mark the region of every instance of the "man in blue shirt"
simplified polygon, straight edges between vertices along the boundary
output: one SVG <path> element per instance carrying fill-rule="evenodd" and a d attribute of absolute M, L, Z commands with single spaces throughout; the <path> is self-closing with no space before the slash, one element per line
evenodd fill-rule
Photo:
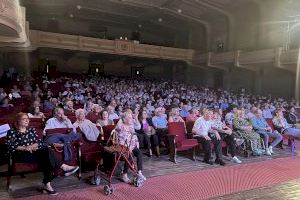
<path fill-rule="evenodd" d="M 182 109 L 180 111 L 180 116 L 184 118 L 187 118 L 189 115 L 190 114 L 188 110 L 188 105 L 183 105 Z"/>
<path fill-rule="evenodd" d="M 273 131 L 266 121 L 263 117 L 262 115 L 262 111 L 259 109 L 257 109 L 255 113 L 255 118 L 254 116 L 251 120 L 253 127 L 256 131 L 258 133 L 262 136 L 263 136 L 266 149 L 266 153 L 267 155 L 271 155 L 273 152 L 273 147 L 274 147 L 281 142 L 283 137 L 282 136 L 278 131 Z M 269 138 L 270 137 L 274 138 L 274 141 L 270 144 L 272 145 L 268 146 Z"/>

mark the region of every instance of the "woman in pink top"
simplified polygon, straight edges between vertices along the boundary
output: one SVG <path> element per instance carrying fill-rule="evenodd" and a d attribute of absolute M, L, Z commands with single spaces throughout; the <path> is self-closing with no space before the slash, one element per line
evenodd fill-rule
<path fill-rule="evenodd" d="M 138 139 L 135 132 L 134 120 L 132 112 L 127 111 L 126 113 L 125 111 L 122 117 L 122 123 L 119 123 L 116 129 L 117 133 L 117 140 L 120 145 L 123 145 L 128 146 L 129 149 L 137 159 L 138 176 L 143 179 L 146 180 L 146 179 L 142 173 L 143 165 L 142 153 L 139 148 L 139 144 Z M 129 179 L 127 174 L 129 165 L 125 162 L 124 168 L 123 171 L 122 180 L 127 183 L 131 183 L 131 180 Z"/>

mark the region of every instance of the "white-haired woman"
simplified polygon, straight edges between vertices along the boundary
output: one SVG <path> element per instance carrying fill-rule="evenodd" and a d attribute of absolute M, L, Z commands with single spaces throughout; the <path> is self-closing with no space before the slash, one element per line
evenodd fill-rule
<path fill-rule="evenodd" d="M 100 133 L 99 129 L 96 126 L 96 125 L 89 120 L 85 118 L 85 110 L 83 109 L 77 109 L 75 112 L 76 117 L 77 119 L 75 123 L 72 125 L 76 128 L 79 128 L 83 134 L 84 134 L 86 139 L 90 141 L 97 141 L 97 139 Z"/>
<path fill-rule="evenodd" d="M 143 179 L 146 180 L 146 179 L 142 173 L 143 165 L 142 153 L 139 148 L 139 144 L 138 139 L 136 135 L 135 129 L 140 129 L 140 124 L 137 119 L 133 117 L 133 113 L 129 111 L 126 111 L 122 116 L 122 122 L 118 124 L 117 129 L 116 127 L 117 133 L 117 139 L 119 144 L 122 145 L 128 146 L 129 149 L 137 159 L 138 176 Z M 131 182 L 127 174 L 129 165 L 125 162 L 124 168 L 123 171 L 122 180 L 127 183 Z"/>

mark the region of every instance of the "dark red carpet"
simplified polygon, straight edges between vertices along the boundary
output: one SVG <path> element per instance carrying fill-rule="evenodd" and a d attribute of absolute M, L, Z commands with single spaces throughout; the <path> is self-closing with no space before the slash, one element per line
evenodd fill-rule
<path fill-rule="evenodd" d="M 66 192 L 62 192 L 54 199 L 69 200 L 75 200 L 80 199 L 84 200 L 95 199 L 107 199 L 122 200 L 126 199 L 135 200 L 164 200 L 196 200 L 209 198 L 256 188 L 266 186 L 300 178 L 300 157 L 290 157 L 288 158 L 281 158 L 255 163 L 238 165 L 198 171 L 194 172 L 175 174 L 151 178 L 147 180 L 143 187 L 138 188 L 122 183 L 116 184 L 114 185 L 115 191 L 113 195 L 107 196 L 103 195 L 103 186 L 96 187 L 85 189 L 80 189 Z M 29 197 L 24 199 L 34 199 L 38 200 L 49 199 L 53 199 L 53 197 L 46 195 L 38 195 L 40 196 Z"/>

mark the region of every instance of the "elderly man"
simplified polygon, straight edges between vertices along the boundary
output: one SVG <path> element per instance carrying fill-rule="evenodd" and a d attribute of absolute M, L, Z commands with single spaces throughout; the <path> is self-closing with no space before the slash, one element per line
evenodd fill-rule
<path fill-rule="evenodd" d="M 58 107 L 56 107 L 53 112 L 54 114 L 54 116 L 48 120 L 47 120 L 44 131 L 45 134 L 47 129 L 62 128 L 73 128 L 73 131 L 76 132 L 74 127 L 71 122 L 68 118 L 68 117 L 64 115 L 64 110 L 62 108 Z"/>
<path fill-rule="evenodd" d="M 199 143 L 203 146 L 204 152 L 204 158 L 203 162 L 212 165 L 214 163 L 210 161 L 211 155 L 211 143 L 215 144 L 214 145 L 216 156 L 215 163 L 223 166 L 226 164 L 222 159 L 222 155 L 221 138 L 217 130 L 212 129 L 213 123 L 212 119 L 213 113 L 211 110 L 205 110 L 203 116 L 199 118 L 196 120 L 193 128 L 192 131 Z"/>
<path fill-rule="evenodd" d="M 251 123 L 256 132 L 260 134 L 263 137 L 266 149 L 266 155 L 271 155 L 273 152 L 273 147 L 274 147 L 281 142 L 283 137 L 282 136 L 278 131 L 272 131 L 272 129 L 268 124 L 262 114 L 262 111 L 259 109 L 258 108 L 255 112 L 255 118 L 254 116 L 251 120 Z M 275 138 L 274 139 L 274 141 L 272 142 L 270 146 L 268 146 L 269 141 L 269 137 Z"/>

